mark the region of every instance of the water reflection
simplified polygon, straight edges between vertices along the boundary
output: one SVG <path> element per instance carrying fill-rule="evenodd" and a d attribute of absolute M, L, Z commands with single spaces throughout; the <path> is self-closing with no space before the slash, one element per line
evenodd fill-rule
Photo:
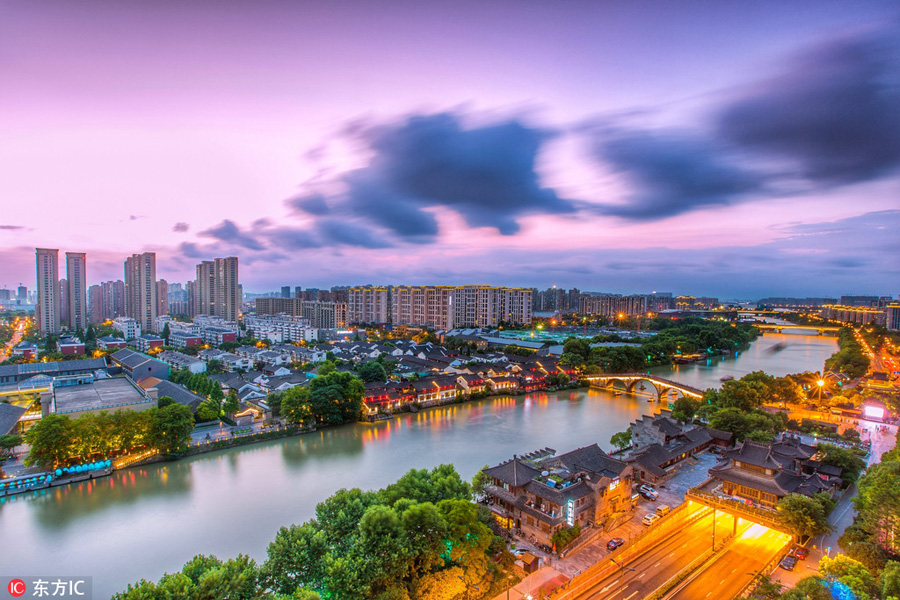
<path fill-rule="evenodd" d="M 49 489 L 33 500 L 35 517 L 38 524 L 51 531 L 67 527 L 70 523 L 113 506 L 122 507 L 146 501 L 155 496 L 187 495 L 191 488 L 191 469 L 177 463 L 168 463 L 114 472 L 109 476 Z"/>

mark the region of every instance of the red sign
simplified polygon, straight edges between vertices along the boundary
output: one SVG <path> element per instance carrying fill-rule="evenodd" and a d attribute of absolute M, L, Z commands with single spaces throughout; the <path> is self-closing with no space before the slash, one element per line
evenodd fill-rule
<path fill-rule="evenodd" d="M 26 591 L 26 587 L 25 582 L 20 579 L 14 579 L 9 582 L 8 587 L 8 593 L 14 597 L 20 597 L 24 595 Z"/>

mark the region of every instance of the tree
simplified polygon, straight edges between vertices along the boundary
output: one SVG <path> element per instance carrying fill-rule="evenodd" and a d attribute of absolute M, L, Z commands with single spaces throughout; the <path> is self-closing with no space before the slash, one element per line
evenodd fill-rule
<path fill-rule="evenodd" d="M 150 424 L 148 434 L 148 441 L 152 447 L 156 449 L 162 454 L 171 454 L 183 451 L 186 448 L 193 430 L 194 420 L 190 410 L 187 406 L 175 403 L 161 408 L 151 409 L 145 412 L 149 413 Z"/>
<path fill-rule="evenodd" d="M 844 448 L 831 444 L 823 444 L 818 444 L 818 450 L 825 454 L 822 463 L 824 464 L 838 467 L 842 469 L 841 478 L 845 488 L 855 482 L 866 465 L 865 461 L 852 450 Z"/>
<path fill-rule="evenodd" d="M 319 375 L 312 380 L 308 387 L 310 394 L 310 403 L 317 422 L 327 424 L 338 424 L 358 418 L 362 405 L 362 399 L 365 392 L 365 386 L 361 380 L 348 372 L 332 372 L 325 375 Z"/>
<path fill-rule="evenodd" d="M 174 399 L 170 396 L 166 395 L 159 398 L 157 404 L 158 408 L 164 408 L 164 407 L 174 403 Z"/>
<path fill-rule="evenodd" d="M 7 434 L 3 435 L 0 435 L 0 449 L 4 450 L 8 455 L 16 447 L 22 444 L 25 438 L 21 435 L 15 434 Z"/>
<path fill-rule="evenodd" d="M 277 592 L 284 594 L 294 593 L 301 586 L 314 589 L 324 589 L 327 581 L 324 560 L 330 547 L 324 533 L 315 521 L 298 526 L 282 527 L 267 548 L 267 560 L 263 567 L 264 578 L 268 585 Z"/>
<path fill-rule="evenodd" d="M 384 491 L 385 500 L 391 505 L 401 499 L 407 499 L 419 502 L 430 502 L 436 505 L 442 500 L 449 499 L 469 499 L 471 492 L 470 487 L 459 475 L 452 464 L 441 464 L 430 471 L 423 469 L 411 469 L 395 483 L 388 486 Z"/>
<path fill-rule="evenodd" d="M 880 577 L 881 583 L 881 592 L 882 598 L 896 597 L 900 598 L 900 562 L 892 561 L 888 561 L 884 567 Z"/>
<path fill-rule="evenodd" d="M 900 531 L 900 462 L 890 455 L 882 456 L 882 462 L 871 465 L 858 483 L 858 494 L 854 501 L 857 511 L 857 523 L 864 529 L 872 533 L 872 541 L 889 553 L 895 555 L 900 551 L 900 542 L 894 532 Z"/>
<path fill-rule="evenodd" d="M 630 446 L 632 442 L 632 432 L 630 428 L 613 435 L 610 440 L 610 443 L 621 451 Z"/>
<path fill-rule="evenodd" d="M 325 376 L 337 371 L 337 367 L 334 361 L 331 360 L 327 360 L 320 364 L 317 370 L 317 376 Z"/>
<path fill-rule="evenodd" d="M 306 427 L 310 425 L 314 422 L 314 416 L 309 399 L 310 395 L 308 388 L 298 387 L 294 387 L 289 389 L 282 393 L 280 403 L 280 414 L 288 423 Z"/>
<path fill-rule="evenodd" d="M 672 416 L 681 422 L 684 423 L 692 421 L 701 404 L 698 401 L 687 397 L 682 397 L 677 399 L 676 399 L 673 405 L 673 411 Z"/>
<path fill-rule="evenodd" d="M 797 494 L 790 494 L 780 500 L 777 506 L 779 522 L 790 532 L 798 536 L 813 536 L 830 531 L 832 527 L 828 524 L 826 511 L 819 499 Z"/>
<path fill-rule="evenodd" d="M 820 559 L 819 566 L 820 572 L 827 577 L 833 577 L 845 584 L 859 597 L 869 597 L 877 591 L 877 583 L 874 574 L 863 564 L 842 554 L 839 554 L 832 558 L 824 556 Z"/>
<path fill-rule="evenodd" d="M 166 323 L 161 333 L 161 337 L 164 339 L 164 343 L 167 345 L 169 344 L 169 340 L 170 334 L 171 332 L 169 323 Z"/>
<path fill-rule="evenodd" d="M 473 477 L 470 487 L 472 495 L 477 501 L 485 496 L 485 489 L 488 484 L 490 484 L 491 478 L 485 473 L 489 469 L 489 465 L 484 465 Z"/>
<path fill-rule="evenodd" d="M 834 600 L 831 592 L 822 578 L 813 576 L 802 579 L 798 582 L 795 587 L 787 592 L 782 596 L 783 600 Z"/>
<path fill-rule="evenodd" d="M 210 400 L 205 400 L 198 405 L 196 412 L 196 419 L 201 422 L 207 422 L 219 419 L 220 415 L 220 408 L 217 402 Z"/>
<path fill-rule="evenodd" d="M 376 361 L 370 361 L 363 364 L 358 368 L 357 372 L 361 380 L 366 383 L 375 382 L 387 382 L 387 374 L 383 365 Z"/>
<path fill-rule="evenodd" d="M 236 392 L 233 388 L 229 393 L 223 405 L 223 409 L 226 414 L 233 415 L 240 410 L 240 401 Z"/>
<path fill-rule="evenodd" d="M 75 428 L 69 417 L 51 413 L 39 421 L 25 433 L 25 440 L 30 446 L 29 454 L 24 461 L 25 466 L 37 465 L 46 468 L 56 468 L 65 465 L 72 454 L 72 450 L 75 443 Z"/>
<path fill-rule="evenodd" d="M 207 362 L 207 366 L 206 373 L 210 375 L 216 374 L 220 374 L 225 372 L 225 368 L 224 364 L 221 360 L 213 359 Z"/>

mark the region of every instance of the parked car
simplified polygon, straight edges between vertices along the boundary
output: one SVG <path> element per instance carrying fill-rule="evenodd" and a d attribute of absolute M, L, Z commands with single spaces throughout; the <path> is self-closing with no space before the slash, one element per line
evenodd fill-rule
<path fill-rule="evenodd" d="M 613 551 L 625 544 L 625 540 L 622 538 L 612 538 L 607 544 L 607 548 L 609 551 Z"/>
<path fill-rule="evenodd" d="M 638 491 L 645 499 L 650 500 L 656 500 L 659 496 L 658 492 L 651 487 L 646 485 L 642 485 Z"/>
<path fill-rule="evenodd" d="M 795 546 L 789 551 L 789 555 L 799 560 L 805 560 L 808 554 L 808 549 L 802 546 Z"/>
<path fill-rule="evenodd" d="M 651 526 L 657 521 L 661 519 L 661 517 L 654 513 L 648 513 L 642 518 L 642 523 L 647 526 Z"/>
<path fill-rule="evenodd" d="M 671 510 L 670 506 L 666 505 L 661 505 L 657 507 L 655 511 L 657 515 L 661 517 L 666 515 L 670 513 L 672 511 Z"/>
<path fill-rule="evenodd" d="M 792 571 L 796 565 L 797 559 L 791 555 L 787 555 L 783 557 L 779 564 L 780 568 L 790 571 Z"/>

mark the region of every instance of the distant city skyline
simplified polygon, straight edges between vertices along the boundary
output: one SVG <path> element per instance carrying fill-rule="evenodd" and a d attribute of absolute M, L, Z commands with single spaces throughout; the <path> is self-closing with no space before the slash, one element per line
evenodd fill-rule
<path fill-rule="evenodd" d="M 89 255 L 88 285 L 122 278 L 122 262 L 131 254 L 156 253 L 158 278 L 180 283 L 193 279 L 196 263 L 217 256 L 240 256 L 243 290 L 262 293 L 289 286 L 471 284 L 570 288 L 631 294 L 660 290 L 725 298 L 900 293 L 900 145 L 900 13 L 895 2 L 619 3 L 376 3 L 198 2 L 127 4 L 98 0 L 86 3 L 6 3 L 0 24 L 1 140 L 0 288 L 35 287 L 35 248 L 60 248 Z"/>

